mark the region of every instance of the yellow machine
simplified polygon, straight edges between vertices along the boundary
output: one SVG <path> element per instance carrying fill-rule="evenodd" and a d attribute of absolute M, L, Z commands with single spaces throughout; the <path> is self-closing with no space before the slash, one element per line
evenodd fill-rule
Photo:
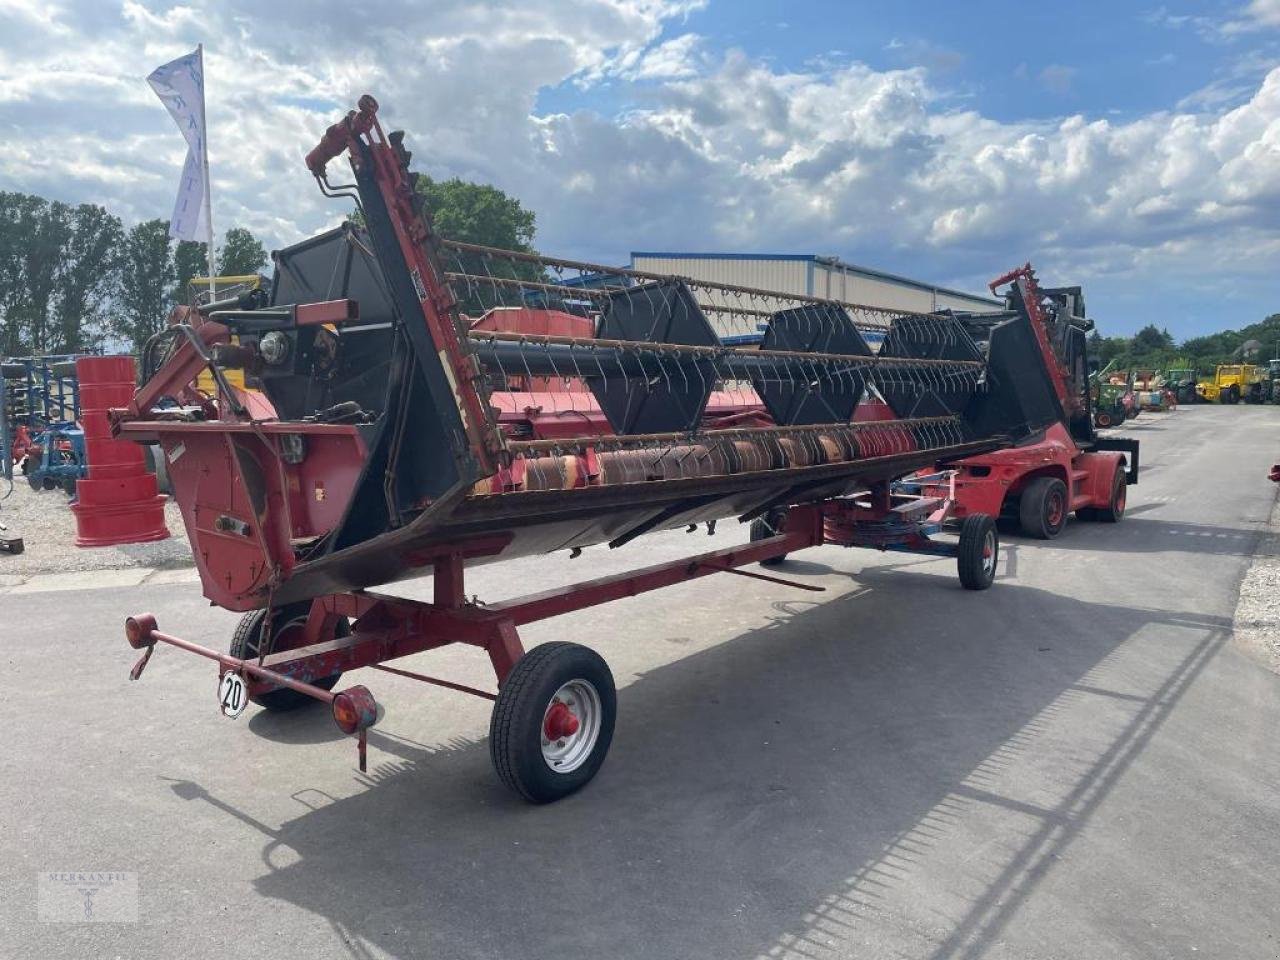
<path fill-rule="evenodd" d="M 264 279 L 258 274 L 214 277 L 218 299 L 225 299 L 261 288 Z M 196 277 L 189 280 L 187 292 L 187 303 L 193 306 L 209 302 L 211 298 L 210 289 L 211 282 L 209 277 Z M 206 371 L 198 375 L 197 384 L 199 389 L 210 396 L 216 393 L 216 386 L 210 373 Z M 241 369 L 226 369 L 224 374 L 229 384 L 238 389 L 245 389 L 244 374 Z"/>
<path fill-rule="evenodd" d="M 1262 368 L 1252 364 L 1217 365 L 1213 378 L 1196 383 L 1196 394 L 1203 402 L 1216 402 L 1224 404 L 1235 404 L 1243 400 L 1250 403 L 1262 402 L 1264 395 L 1264 381 L 1266 377 Z"/>

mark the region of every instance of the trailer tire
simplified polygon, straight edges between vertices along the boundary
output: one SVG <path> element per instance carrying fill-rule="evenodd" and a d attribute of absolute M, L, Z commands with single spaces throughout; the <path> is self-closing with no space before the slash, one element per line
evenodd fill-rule
<path fill-rule="evenodd" d="M 229 649 L 230 655 L 239 659 L 255 659 L 258 655 L 258 647 L 262 632 L 262 625 L 268 610 L 262 609 L 249 612 L 242 617 L 233 635 Z M 292 689 L 284 688 L 250 696 L 252 702 L 271 712 L 282 712 L 317 702 L 311 697 Z M 280 620 L 279 632 L 295 625 L 301 620 L 305 621 L 310 605 L 309 601 L 279 610 Z M 330 691 L 341 677 L 339 673 L 312 681 L 313 685 Z M 350 631 L 349 622 L 344 618 L 339 620 L 335 632 L 335 637 L 346 637 Z M 276 653 L 289 647 L 275 647 Z"/>
<path fill-rule="evenodd" d="M 772 517 L 768 518 L 761 517 L 753 521 L 750 526 L 750 542 L 757 542 L 776 535 L 780 530 L 781 522 L 779 518 Z M 782 554 L 759 561 L 761 566 L 772 567 L 782 564 L 786 558 L 787 554 Z"/>
<path fill-rule="evenodd" d="M 1024 488 L 1019 501 L 1019 520 L 1022 531 L 1027 536 L 1046 540 L 1056 538 L 1065 526 L 1070 507 L 1067 487 L 1061 480 L 1053 477 L 1036 477 Z"/>
<path fill-rule="evenodd" d="M 957 556 L 959 578 L 964 588 L 971 590 L 986 590 L 993 584 L 999 556 L 999 538 L 995 522 L 990 516 L 983 514 L 972 514 L 964 519 L 961 526 Z"/>
<path fill-rule="evenodd" d="M 613 677 L 605 661 L 595 651 L 575 643 L 556 641 L 537 646 L 520 658 L 502 684 L 491 715 L 490 754 L 495 771 L 505 785 L 528 802 L 540 804 L 556 801 L 582 788 L 597 774 L 609 750 L 616 719 L 616 692 Z M 558 739 L 548 739 L 556 708 L 561 706 L 560 716 L 573 718 L 574 730 L 565 733 L 561 727 Z"/>
<path fill-rule="evenodd" d="M 1127 480 L 1124 466 L 1118 466 L 1113 479 L 1111 495 L 1108 505 L 1098 509 L 1098 517 L 1102 522 L 1117 523 L 1123 518 L 1127 501 Z"/>

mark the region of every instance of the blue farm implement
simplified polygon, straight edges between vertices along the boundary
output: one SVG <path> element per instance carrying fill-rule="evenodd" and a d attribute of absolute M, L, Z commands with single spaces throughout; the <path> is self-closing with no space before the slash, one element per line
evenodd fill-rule
<path fill-rule="evenodd" d="M 83 430 L 73 423 L 54 423 L 34 437 L 23 467 L 29 485 L 35 490 L 51 490 L 61 487 L 70 497 L 75 495 L 78 481 L 87 476 L 86 446 Z"/>

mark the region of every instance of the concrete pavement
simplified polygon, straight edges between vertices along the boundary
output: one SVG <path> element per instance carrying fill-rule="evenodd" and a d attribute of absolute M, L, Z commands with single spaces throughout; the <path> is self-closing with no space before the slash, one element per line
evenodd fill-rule
<path fill-rule="evenodd" d="M 1006 538 L 997 586 L 984 594 L 960 590 L 952 562 L 825 548 L 802 553 L 778 570 L 829 588 L 820 596 L 736 577 L 714 577 L 525 628 L 527 645 L 565 637 L 597 647 L 611 663 L 620 688 L 619 727 L 604 771 L 584 792 L 551 807 L 529 808 L 506 793 L 488 767 L 487 703 L 379 673 L 362 677 L 388 709 L 371 742 L 368 777 L 321 708 L 292 716 L 218 716 L 213 665 L 170 649 L 158 650 L 142 681 L 130 684 L 122 616 L 150 608 L 165 630 L 224 647 L 237 617 L 206 606 L 192 583 L 0 594 L 1 719 L 10 733 L 0 785 L 0 957 L 98 957 L 781 958 L 1273 958 L 1279 955 L 1280 680 L 1234 649 L 1230 633 L 1236 592 L 1275 499 L 1265 471 L 1280 447 L 1280 409 L 1204 407 L 1137 419 L 1123 432 L 1142 438 L 1145 472 L 1122 525 L 1075 523 L 1053 544 Z M 467 588 L 491 600 L 722 545 L 744 532 L 729 523 L 715 539 L 677 533 L 644 538 L 628 549 L 521 561 L 476 571 Z M 129 871 L 139 876 L 138 923 L 38 923 L 37 871 Z M 407 666 L 491 687 L 484 655 L 462 648 L 423 654 Z"/>

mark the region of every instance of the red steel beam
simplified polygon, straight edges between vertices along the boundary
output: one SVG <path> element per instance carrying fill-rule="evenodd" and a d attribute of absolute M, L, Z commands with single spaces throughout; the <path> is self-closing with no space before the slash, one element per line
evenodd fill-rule
<path fill-rule="evenodd" d="M 792 509 L 787 521 L 789 529 L 775 536 L 751 543 L 579 583 L 488 605 L 484 609 L 490 613 L 503 615 L 518 626 L 668 586 L 822 544 L 821 510 L 814 508 Z"/>

